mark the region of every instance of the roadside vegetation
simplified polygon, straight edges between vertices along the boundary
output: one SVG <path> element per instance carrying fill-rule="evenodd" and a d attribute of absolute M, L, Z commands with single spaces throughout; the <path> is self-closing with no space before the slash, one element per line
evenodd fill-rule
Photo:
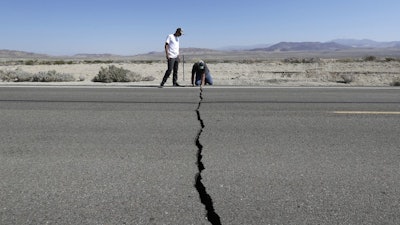
<path fill-rule="evenodd" d="M 389 57 L 385 57 L 379 58 L 375 56 L 371 55 L 360 58 L 343 58 L 335 60 L 338 62 L 346 63 L 363 62 L 400 62 L 400 58 Z"/>
<path fill-rule="evenodd" d="M 394 78 L 392 84 L 391 82 L 391 86 L 400 86 L 400 77 L 396 77 L 398 78 Z"/>
<path fill-rule="evenodd" d="M 117 67 L 113 65 L 106 67 L 107 68 L 102 67 L 98 74 L 94 77 L 92 81 L 95 82 L 102 82 L 106 83 L 117 82 L 132 82 L 147 81 L 151 81 L 155 80 L 155 78 L 151 76 L 147 77 L 143 77 L 139 74 L 135 72 L 125 69 L 121 67 Z"/>
<path fill-rule="evenodd" d="M 398 68 L 400 61 L 400 57 L 390 55 L 386 57 L 370 55 L 346 58 L 333 58 L 315 57 L 311 55 L 304 55 L 297 57 L 294 55 L 286 54 L 282 58 L 270 59 L 244 56 L 235 58 L 201 58 L 209 64 L 213 64 L 224 69 L 217 72 L 223 74 L 227 70 L 232 70 L 222 64 L 231 64 L 240 71 L 231 71 L 228 73 L 238 73 L 254 75 L 271 76 L 273 77 L 281 75 L 282 81 L 293 80 L 297 77 L 305 76 L 307 80 L 313 79 L 313 82 L 320 80 L 348 84 L 356 84 L 360 83 L 360 77 L 381 82 L 385 79 L 385 85 L 400 86 L 400 80 Z M 108 83 L 115 82 L 132 82 L 153 81 L 157 79 L 152 76 L 143 77 L 142 74 L 150 75 L 162 73 L 164 68 L 158 69 L 161 62 L 164 66 L 165 60 L 155 59 L 107 59 L 102 60 L 85 58 L 65 59 L 54 58 L 36 59 L 30 59 L 7 61 L 0 61 L 0 81 L 7 82 L 59 82 L 80 81 L 89 80 L 87 81 Z M 197 56 L 186 56 L 185 60 L 186 70 L 190 70 L 190 67 L 194 61 L 198 60 Z M 119 66 L 126 66 L 130 69 L 133 68 L 134 72 Z M 259 70 L 253 72 L 253 66 Z M 81 66 L 79 65 L 94 64 L 89 66 Z M 61 72 L 67 72 L 72 74 L 59 73 Z M 91 68 L 89 70 L 79 68 Z M 36 72 L 42 70 L 47 72 Z M 138 64 L 138 67 L 131 64 Z"/>
<path fill-rule="evenodd" d="M 65 65 L 84 64 L 106 64 L 127 63 L 148 64 L 149 64 L 162 62 L 161 61 L 163 60 L 96 60 L 45 60 L 34 59 L 30 59 L 26 60 L 6 60 L 0 61 L 0 66 L 17 65 L 27 65 L 31 66 L 40 65 Z"/>
<path fill-rule="evenodd" d="M 30 73 L 18 69 L 16 70 L 5 70 L 7 71 L 0 70 L 0 80 L 4 82 L 67 82 L 76 81 L 73 75 L 65 73 L 59 73 L 55 70 L 51 70 L 46 72 Z M 98 74 L 93 78 L 92 82 L 102 82 L 106 83 L 117 82 L 131 82 L 148 81 L 152 81 L 156 79 L 152 76 L 143 77 L 139 74 L 123 68 L 112 65 L 107 67 L 102 67 Z M 85 80 L 85 76 L 80 76 L 78 80 L 83 81 Z"/>
<path fill-rule="evenodd" d="M 15 60 L 5 61 L 1 62 L 1 65 L 32 65 L 30 66 L 39 65 L 64 65 L 83 64 L 108 64 L 117 62 L 118 61 L 108 60 L 46 60 L 30 59 L 28 60 Z"/>
<path fill-rule="evenodd" d="M 149 59 L 145 60 L 135 59 L 89 59 L 71 59 L 73 60 L 65 59 L 28 59 L 24 60 L 6 60 L 0 61 L 0 65 L 33 65 L 31 66 L 40 65 L 63 65 L 86 64 L 120 64 L 124 63 L 145 64 L 159 63 L 164 61 L 160 59 Z M 277 59 L 273 59 L 252 57 L 247 57 L 231 59 L 217 58 L 219 57 L 211 58 L 208 57 L 203 59 L 206 60 L 208 64 L 229 63 L 251 64 L 278 61 L 285 63 L 295 64 L 306 63 L 319 63 L 324 61 L 324 58 L 316 57 L 289 57 Z M 367 55 L 363 57 L 339 58 L 333 59 L 334 61 L 339 62 L 345 63 L 364 62 L 400 62 L 400 57 L 379 57 L 372 55 Z M 197 57 L 186 56 L 185 63 L 191 64 Z"/>
<path fill-rule="evenodd" d="M 34 73 L 30 73 L 23 71 L 19 70 L 9 71 L 4 71 L 0 70 L 0 78 L 2 81 L 9 82 L 68 82 L 73 81 L 75 80 L 73 76 L 74 75 L 63 73 L 59 73 L 54 70 L 49 71 L 45 72 Z"/>

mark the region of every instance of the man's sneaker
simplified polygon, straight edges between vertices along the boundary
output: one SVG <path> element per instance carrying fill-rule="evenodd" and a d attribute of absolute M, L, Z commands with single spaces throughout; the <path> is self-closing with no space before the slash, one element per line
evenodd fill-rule
<path fill-rule="evenodd" d="M 161 84 L 157 87 L 159 88 L 163 88 L 164 84 L 165 83 L 159 83 Z"/>
<path fill-rule="evenodd" d="M 172 85 L 176 87 L 180 87 L 182 86 L 177 83 L 176 83 Z"/>

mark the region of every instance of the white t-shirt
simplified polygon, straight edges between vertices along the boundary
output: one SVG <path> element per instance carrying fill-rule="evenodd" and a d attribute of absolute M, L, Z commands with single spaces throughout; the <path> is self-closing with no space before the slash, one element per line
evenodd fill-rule
<path fill-rule="evenodd" d="M 168 43 L 168 54 L 169 58 L 177 58 L 179 54 L 179 37 L 174 36 L 174 34 L 169 34 L 166 40 L 167 45 Z"/>

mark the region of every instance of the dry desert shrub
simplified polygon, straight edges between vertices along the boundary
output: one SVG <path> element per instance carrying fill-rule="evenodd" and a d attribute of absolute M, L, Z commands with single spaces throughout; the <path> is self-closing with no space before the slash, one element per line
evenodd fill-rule
<path fill-rule="evenodd" d="M 83 81 L 87 78 L 83 75 L 80 75 L 79 77 L 79 81 Z"/>
<path fill-rule="evenodd" d="M 33 74 L 20 70 L 15 70 L 11 71 L 0 71 L 0 78 L 2 81 L 9 82 L 68 82 L 73 81 L 75 80 L 73 76 L 74 75 L 63 73 L 59 73 L 54 70 L 53 70 L 46 72 L 41 72 Z"/>
<path fill-rule="evenodd" d="M 71 74 L 59 73 L 58 73 L 54 70 L 50 70 L 52 71 L 44 72 L 40 72 L 36 74 L 35 73 L 33 77 L 32 75 L 32 82 L 70 82 L 75 80 L 75 79 Z"/>
<path fill-rule="evenodd" d="M 398 78 L 394 78 L 391 84 L 391 86 L 400 86 L 400 77 L 396 77 Z"/>
<path fill-rule="evenodd" d="M 0 70 L 0 79 L 5 82 L 10 82 L 25 81 L 29 81 L 32 76 L 32 74 L 30 74 L 24 71 L 18 70 L 8 71 L 4 71 Z"/>
<path fill-rule="evenodd" d="M 155 79 L 155 77 L 151 76 L 145 76 L 147 77 L 143 77 L 141 81 L 154 81 Z"/>
<path fill-rule="evenodd" d="M 367 62 L 376 61 L 377 59 L 377 57 L 370 55 L 363 58 L 363 60 Z"/>
<path fill-rule="evenodd" d="M 97 76 L 94 77 L 92 81 L 97 82 L 111 83 L 112 82 L 130 82 L 149 81 L 153 81 L 155 78 L 151 76 L 145 77 L 144 78 L 139 74 L 135 72 L 125 69 L 121 67 L 117 67 L 113 65 L 110 66 L 106 68 L 102 67 Z"/>
<path fill-rule="evenodd" d="M 349 84 L 350 83 L 353 81 L 353 75 L 349 74 L 342 74 L 341 77 L 343 79 L 343 83 Z"/>
<path fill-rule="evenodd" d="M 283 62 L 288 63 L 320 63 L 322 59 L 313 57 L 309 58 L 302 58 L 290 57 L 292 58 L 287 58 L 283 60 Z"/>

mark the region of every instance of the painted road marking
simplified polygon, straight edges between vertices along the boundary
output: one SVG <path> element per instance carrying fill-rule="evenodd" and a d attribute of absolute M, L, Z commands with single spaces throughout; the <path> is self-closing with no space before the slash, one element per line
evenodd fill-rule
<path fill-rule="evenodd" d="M 333 111 L 334 114 L 362 114 L 379 115 L 400 115 L 400 111 Z"/>

